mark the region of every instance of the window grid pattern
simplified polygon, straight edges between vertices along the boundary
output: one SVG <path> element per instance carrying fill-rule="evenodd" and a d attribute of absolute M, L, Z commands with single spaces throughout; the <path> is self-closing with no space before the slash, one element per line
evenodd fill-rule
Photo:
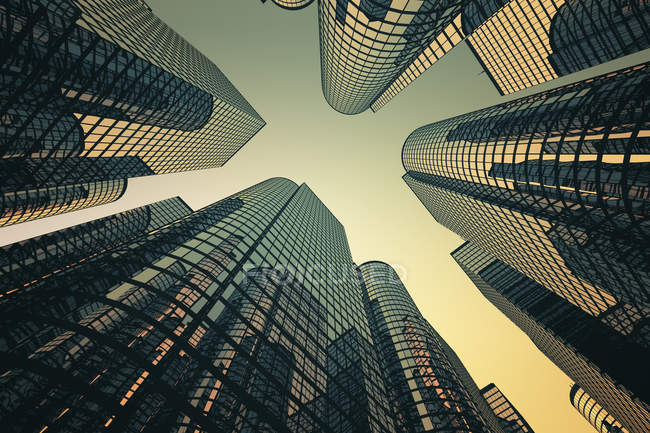
<path fill-rule="evenodd" d="M 618 335 L 583 312 L 545 289 L 501 261 L 494 258 L 472 242 L 467 242 L 453 252 L 452 256 L 484 296 L 498 309 L 524 332 L 538 348 L 545 355 L 573 380 L 581 385 L 616 417 L 633 431 L 647 431 L 650 427 L 650 394 L 645 362 L 648 357 L 648 349 L 639 347 L 635 342 Z"/>
<path fill-rule="evenodd" d="M 497 386 L 493 384 L 490 384 L 480 390 L 497 417 L 501 420 L 505 433 L 533 433 L 533 431 L 526 421 L 512 404 L 505 396 Z"/>
<path fill-rule="evenodd" d="M 389 265 L 379 262 L 368 262 L 359 266 L 359 277 L 363 284 L 365 306 L 382 364 L 390 384 L 392 403 L 398 416 L 398 430 L 404 432 L 449 431 L 460 432 L 488 432 L 493 431 L 485 424 L 447 352 L 447 348 L 442 339 L 423 317 L 396 273 Z"/>
<path fill-rule="evenodd" d="M 579 71 L 650 47 L 650 6 L 646 0 L 512 0 L 468 37 L 468 44 L 501 94 L 509 94 L 553 79 L 557 77 Z"/>
<path fill-rule="evenodd" d="M 0 97 L 0 179 L 4 193 L 66 185 L 115 180 L 137 176 L 204 169 L 221 166 L 263 126 L 264 122 L 215 65 L 156 17 L 143 2 L 135 0 L 113 0 L 99 3 L 91 1 L 42 1 L 10 0 L 0 8 L 0 41 L 6 54 L 0 67 L 1 92 Z"/>
<path fill-rule="evenodd" d="M 650 191 L 647 178 L 649 130 L 646 100 L 648 96 L 649 64 L 637 66 L 418 128 L 407 138 L 402 155 L 408 183 L 437 221 L 591 314 L 602 317 L 622 333 L 630 334 L 639 320 L 648 317 L 649 283 L 647 245 L 650 239 L 647 205 Z"/>
<path fill-rule="evenodd" d="M 322 89 L 326 100 L 334 109 L 344 114 L 357 114 L 366 110 L 400 75 L 408 66 L 458 15 L 466 0 L 455 0 L 448 2 L 432 0 L 393 0 L 382 2 L 355 0 L 327 0 L 319 2 Z"/>
<path fill-rule="evenodd" d="M 191 209 L 179 197 L 175 197 L 57 231 L 0 248 L 0 285 L 7 290 L 24 286 L 57 273 L 81 260 L 86 260 L 93 256 L 130 239 L 161 227 L 191 213 Z"/>
<path fill-rule="evenodd" d="M 395 432 L 382 373 L 364 312 L 361 289 L 342 226 L 307 187 L 280 178 L 269 180 L 81 262 L 34 285 L 18 288 L 0 299 L 2 333 L 0 341 L 0 418 L 12 418 L 8 431 L 142 431 L 215 432 L 224 430 L 242 432 Z"/>
<path fill-rule="evenodd" d="M 588 394 L 575 383 L 570 390 L 570 399 L 571 403 L 585 418 L 595 428 L 598 433 L 628 433 L 628 431 Z"/>
<path fill-rule="evenodd" d="M 292 10 L 296 10 L 304 8 L 310 5 L 315 0 L 272 0 L 275 4 L 283 8 Z"/>
<path fill-rule="evenodd" d="M 458 15 L 436 38 L 432 40 L 428 46 L 417 56 L 399 76 L 371 105 L 371 109 L 376 112 L 380 109 L 394 97 L 453 48 L 463 40 L 464 36 L 461 27 L 461 15 Z"/>
<path fill-rule="evenodd" d="M 0 227 L 6 226 L 82 209 L 115 201 L 123 195 L 127 186 L 127 179 L 114 180 L 59 186 L 49 186 L 2 193 L 2 208 L 0 208 Z"/>

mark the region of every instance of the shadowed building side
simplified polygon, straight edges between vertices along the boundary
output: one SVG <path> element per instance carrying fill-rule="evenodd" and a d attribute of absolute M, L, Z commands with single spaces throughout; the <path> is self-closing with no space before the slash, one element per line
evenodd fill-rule
<path fill-rule="evenodd" d="M 414 131 L 406 140 L 402 154 L 406 182 L 437 221 L 588 313 L 600 318 L 623 335 L 633 335 L 641 345 L 650 346 L 650 335 L 642 323 L 650 317 L 650 293 L 647 288 L 650 280 L 650 259 L 646 246 L 650 241 L 649 221 L 648 150 L 650 131 L 647 121 L 650 64 L 642 64 L 424 126 Z"/>
<path fill-rule="evenodd" d="M 143 2 L 114 0 L 103 2 L 53 0 L 47 1 L 10 0 L 0 7 L 0 22 L 4 30 L 0 36 L 0 45 L 4 54 L 0 64 L 0 179 L 2 198 L 0 214 L 13 216 L 0 220 L 0 226 L 105 203 L 116 196 L 89 197 L 72 205 L 61 206 L 59 198 L 45 194 L 46 190 L 97 182 L 125 182 L 129 177 L 220 167 L 263 126 L 264 122 L 215 65 L 157 18 Z M 19 198 L 40 191 L 36 197 Z"/>
<path fill-rule="evenodd" d="M 368 262 L 359 266 L 359 277 L 363 284 L 365 306 L 381 362 L 389 382 L 391 402 L 398 414 L 397 421 L 398 431 L 407 432 L 445 431 L 464 432 L 500 432 L 497 424 L 495 429 L 491 428 L 482 417 L 454 362 L 459 360 L 449 356 L 449 348 L 423 317 L 396 273 L 389 265 L 379 262 Z"/>
<path fill-rule="evenodd" d="M 650 351 L 636 344 L 633 338 L 622 336 L 593 317 L 533 281 L 501 261 L 494 258 L 469 241 L 451 253 L 453 257 L 484 296 L 524 332 L 539 349 L 568 376 L 592 396 L 611 414 L 633 431 L 648 431 L 650 427 L 650 387 L 646 362 L 650 357 Z M 647 330 L 649 324 L 646 320 L 643 324 Z"/>

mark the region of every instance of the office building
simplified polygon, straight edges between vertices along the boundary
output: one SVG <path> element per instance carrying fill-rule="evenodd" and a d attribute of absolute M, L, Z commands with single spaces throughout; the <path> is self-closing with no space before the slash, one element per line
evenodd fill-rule
<path fill-rule="evenodd" d="M 136 0 L 110 0 L 99 3 L 85 0 L 8 0 L 0 9 L 4 30 L 0 36 L 3 55 L 0 65 L 0 227 L 114 201 L 122 195 L 131 177 L 204 169 L 221 166 L 265 124 L 262 119 L 215 65 L 159 19 L 144 2 Z"/>
<path fill-rule="evenodd" d="M 644 319 L 650 318 L 650 271 L 648 211 L 648 147 L 647 107 L 650 64 L 646 63 L 424 126 L 411 133 L 403 147 L 402 158 L 406 173 L 404 179 L 436 220 L 459 235 L 590 314 L 600 318 L 622 334 L 633 335 L 648 346 L 650 339 L 647 329 L 641 329 Z"/>
<path fill-rule="evenodd" d="M 369 108 L 419 55 L 438 37 L 444 38 L 451 25 L 469 0 L 456 0 L 445 2 L 433 0 L 383 1 L 345 0 L 341 1 L 327 0 L 318 3 L 319 12 L 322 88 L 325 99 L 336 110 L 344 114 L 358 114 Z"/>
<path fill-rule="evenodd" d="M 595 428 L 598 433 L 628 433 L 628 431 L 588 394 L 575 383 L 570 390 L 570 399 L 571 403 L 586 420 Z"/>
<path fill-rule="evenodd" d="M 650 378 L 647 373 L 647 361 L 650 357 L 650 350 L 635 342 L 633 336 L 623 336 L 606 325 L 596 318 L 540 285 L 500 260 L 493 257 L 471 242 L 467 242 L 452 253 L 453 257 L 484 296 L 527 335 L 540 351 L 600 404 L 610 414 L 632 431 L 650 431 Z M 648 324 L 643 325 L 647 333 Z"/>
<path fill-rule="evenodd" d="M 467 42 L 500 94 L 508 94 L 639 51 L 650 48 L 650 4 L 641 0 L 510 0 L 496 13 L 482 24 L 468 37 Z"/>
<path fill-rule="evenodd" d="M 0 285 L 5 288 L 17 288 L 25 286 L 61 270 L 81 260 L 86 260 L 96 254 L 166 225 L 191 213 L 191 209 L 179 196 L 147 205 L 50 233 L 0 248 Z"/>
<path fill-rule="evenodd" d="M 500 94 L 508 94 L 627 55 L 650 48 L 650 6 L 645 1 L 589 0 L 495 0 L 482 5 L 484 10 L 478 10 L 476 3 L 470 3 L 450 26 L 434 40 L 372 104 L 373 111 L 377 111 L 455 46 L 465 41 Z"/>
<path fill-rule="evenodd" d="M 299 186 L 287 179 L 273 178 L 192 213 L 179 201 L 174 199 L 149 206 L 149 223 L 142 218 L 143 208 L 7 247 L 9 251 L 33 251 L 46 244 L 59 246 L 63 233 L 72 233 L 56 269 L 43 277 L 43 266 L 22 266 L 29 284 L 3 289 L 0 299 L 0 420 L 9 432 L 90 431 L 269 432 L 328 432 L 405 433 L 431 431 L 452 427 L 459 432 L 503 433 L 490 410 L 481 412 L 473 400 L 480 392 L 454 353 L 421 316 L 401 283 L 385 280 L 388 265 L 364 264 L 359 271 L 353 262 L 343 226 L 305 184 Z M 97 241 L 75 252 L 72 244 L 84 234 Z M 395 347 L 384 334 L 387 326 L 400 334 L 402 343 Z M 404 311 L 410 315 L 396 324 L 390 313 Z M 386 376 L 386 365 L 400 374 L 395 379 Z M 404 368 L 392 358 L 396 356 L 403 358 Z M 483 421 L 487 411 L 494 419 Z"/>
<path fill-rule="evenodd" d="M 523 417 L 502 392 L 495 384 L 491 383 L 481 389 L 481 393 L 498 419 L 505 433 L 534 433 L 532 429 Z"/>
<path fill-rule="evenodd" d="M 361 291 L 343 227 L 306 185 L 299 186 L 286 179 L 270 179 L 153 231 L 96 254 L 30 286 L 13 289 L 0 298 L 2 329 L 0 388 L 0 417 L 10 431 L 84 430 L 160 431 L 172 428 L 179 431 L 296 432 L 308 431 L 341 432 L 343 424 L 355 427 L 355 431 L 395 433 L 382 376 L 365 315 Z"/>
<path fill-rule="evenodd" d="M 471 391 L 472 386 L 477 397 L 481 399 L 478 389 L 469 376 L 461 377 L 466 371 L 458 359 L 441 337 L 422 316 L 394 269 L 385 263 L 374 261 L 359 265 L 359 273 L 364 293 L 364 302 L 372 333 L 380 358 L 382 370 L 386 372 L 392 405 L 395 409 L 398 431 L 409 432 L 437 431 L 478 432 L 500 431 L 493 414 L 480 411 Z"/>
<path fill-rule="evenodd" d="M 272 0 L 273 3 L 282 8 L 290 10 L 296 10 L 304 8 L 310 5 L 315 0 Z M 263 4 L 267 0 L 262 0 Z"/>

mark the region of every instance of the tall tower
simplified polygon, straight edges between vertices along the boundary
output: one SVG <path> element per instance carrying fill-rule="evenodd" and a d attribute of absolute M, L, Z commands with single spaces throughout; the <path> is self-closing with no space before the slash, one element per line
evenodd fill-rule
<path fill-rule="evenodd" d="M 481 413 L 472 395 L 471 388 L 475 388 L 475 395 L 481 398 L 475 383 L 462 377 L 458 367 L 462 364 L 441 337 L 422 316 L 394 269 L 385 263 L 375 261 L 362 264 L 358 267 L 364 293 L 364 303 L 382 367 L 388 378 L 391 402 L 395 410 L 398 430 L 402 432 L 452 431 L 457 432 L 501 432 L 493 414 Z M 489 415 L 490 419 L 483 417 Z"/>
<path fill-rule="evenodd" d="M 486 253 L 471 242 L 467 242 L 452 253 L 453 257 L 485 297 L 524 332 L 538 348 L 568 376 L 593 397 L 609 413 L 633 431 L 650 431 L 650 379 L 647 373 L 647 361 L 650 357 L 650 351 L 633 342 L 632 338 L 622 336 L 600 321 L 527 277 L 510 266 Z"/>
<path fill-rule="evenodd" d="M 588 394 L 576 384 L 571 387 L 569 399 L 571 403 L 585 418 L 595 428 L 598 433 L 628 433 L 628 431 L 601 406 Z"/>
<path fill-rule="evenodd" d="M 191 213 L 193 211 L 179 196 L 147 205 L 50 233 L 0 248 L 0 285 L 7 290 L 22 287 L 35 282 L 82 260 L 87 260 L 92 256 L 113 247 L 166 225 Z"/>
<path fill-rule="evenodd" d="M 419 55 L 438 37 L 444 38 L 445 33 L 460 14 L 462 8 L 474 0 L 453 0 L 449 1 L 429 0 L 409 0 L 405 1 L 391 0 L 372 1 L 360 0 L 328 0 L 319 2 L 322 89 L 326 100 L 334 109 L 344 114 L 358 114 L 368 109 Z"/>
<path fill-rule="evenodd" d="M 532 429 L 516 408 L 507 398 L 495 384 L 491 383 L 480 390 L 482 394 L 499 421 L 505 433 L 534 433 Z"/>
<path fill-rule="evenodd" d="M 650 63 L 640 65 L 480 110 L 419 128 L 408 137 L 403 148 L 402 159 L 406 172 L 404 179 L 436 220 L 485 251 L 592 315 L 600 318 L 622 334 L 634 336 L 642 344 L 650 347 L 650 333 L 640 325 L 650 316 L 650 256 L 646 247 L 650 242 L 648 168 L 648 92 L 650 80 Z"/>
<path fill-rule="evenodd" d="M 135 0 L 110 0 L 100 3 L 83 0 L 8 0 L 0 10 L 0 18 L 5 29 L 0 36 L 3 55 L 0 63 L 0 226 L 8 225 L 113 201 L 123 194 L 129 177 L 220 167 L 265 124 L 262 119 L 215 65 L 155 16 L 143 1 Z"/>
<path fill-rule="evenodd" d="M 315 0 L 272 0 L 273 3 L 282 8 L 290 10 L 295 10 L 302 9 L 310 5 Z M 267 0 L 262 0 L 263 4 Z"/>
<path fill-rule="evenodd" d="M 476 29 L 467 39 L 468 44 L 499 92 L 503 94 L 508 94 L 639 51 L 650 48 L 650 5 L 642 0 L 509 0 L 505 6 Z"/>
<path fill-rule="evenodd" d="M 465 41 L 500 94 L 508 94 L 627 55 L 650 48 L 650 7 L 647 2 L 636 0 L 627 1 L 613 0 L 493 0 L 488 2 L 470 3 L 457 18 L 415 58 L 411 62 L 401 74 L 372 104 L 373 111 L 377 111 L 454 47 Z"/>
<path fill-rule="evenodd" d="M 0 327 L 3 338 L 0 359 L 0 418 L 8 432 L 87 431 L 127 431 L 285 432 L 289 431 L 340 432 L 348 425 L 361 432 L 394 433 L 393 415 L 365 313 L 362 292 L 342 225 L 304 183 L 301 187 L 286 179 L 271 179 L 116 246 L 112 246 L 28 286 L 14 288 L 0 296 Z"/>

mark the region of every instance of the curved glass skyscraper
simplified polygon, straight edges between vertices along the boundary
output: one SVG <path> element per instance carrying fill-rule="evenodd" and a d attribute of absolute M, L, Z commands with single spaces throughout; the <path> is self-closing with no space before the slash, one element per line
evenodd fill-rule
<path fill-rule="evenodd" d="M 434 432 L 438 431 L 475 432 L 499 431 L 493 414 L 480 414 L 477 401 L 472 398 L 471 387 L 478 391 L 473 381 L 467 383 L 460 374 L 458 357 L 448 355 L 451 350 L 440 336 L 423 317 L 393 268 L 383 262 L 367 262 L 358 267 L 364 293 L 364 303 L 383 368 L 388 378 L 391 401 L 397 413 L 398 428 L 405 432 Z M 491 417 L 492 428 L 484 417 Z"/>
<path fill-rule="evenodd" d="M 642 325 L 650 315 L 650 269 L 648 215 L 649 188 L 648 183 L 648 90 L 650 63 L 637 66 L 512 101 L 422 127 L 413 132 L 405 142 L 402 155 L 406 181 L 437 221 L 590 314 L 599 317 L 622 334 L 633 336 L 641 345 L 650 346 L 650 334 Z"/>
<path fill-rule="evenodd" d="M 3 55 L 0 68 L 0 226 L 11 224 L 113 201 L 123 193 L 129 177 L 220 167 L 263 126 L 264 122 L 215 65 L 156 17 L 141 0 L 112 0 L 100 3 L 82 0 L 9 0 L 0 7 L 0 19 L 3 29 L 0 39 Z"/>

